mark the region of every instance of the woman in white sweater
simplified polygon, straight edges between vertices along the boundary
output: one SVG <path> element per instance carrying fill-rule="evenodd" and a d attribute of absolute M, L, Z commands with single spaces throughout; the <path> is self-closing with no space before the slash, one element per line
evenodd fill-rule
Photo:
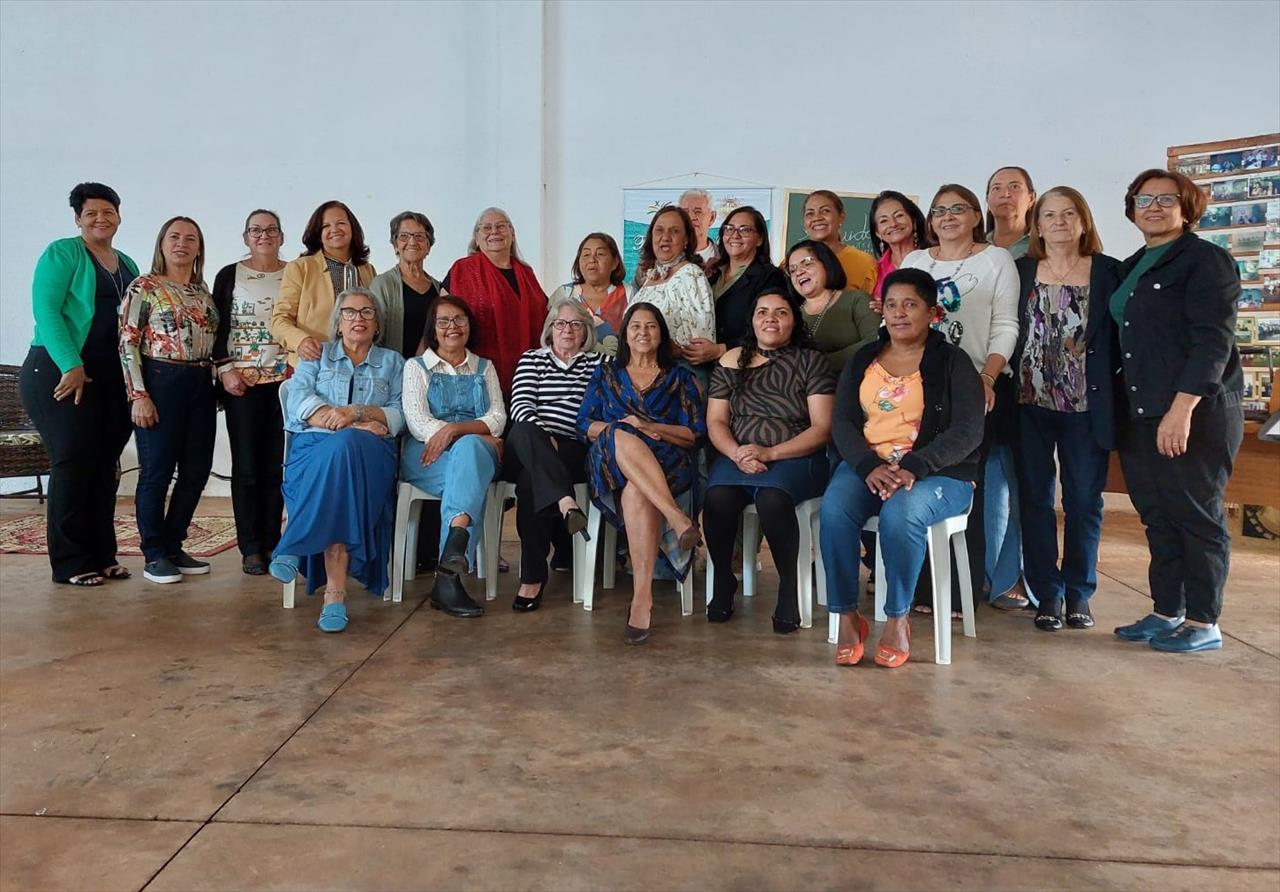
<path fill-rule="evenodd" d="M 967 541 L 975 593 L 982 590 L 1001 553 L 1011 548 L 1020 555 L 1020 535 L 1015 510 L 1016 498 L 1010 491 L 1013 479 L 1009 428 L 1015 403 L 1011 374 L 1007 366 L 1018 339 L 1017 304 L 1019 281 L 1015 263 L 1008 249 L 986 244 L 979 199 L 969 188 L 949 183 L 938 190 L 928 209 L 929 226 L 938 246 L 913 252 L 905 257 L 901 267 L 925 269 L 933 276 L 938 288 L 938 304 L 945 314 L 937 327 L 970 357 L 982 378 L 988 416 L 981 455 L 986 471 L 979 476 L 968 528 Z M 1010 592 L 1017 584 L 1017 573 L 1012 580 L 991 578 L 991 602 L 1000 607 L 1024 607 L 1026 599 Z M 953 591 L 953 607 L 958 608 L 957 592 Z"/>

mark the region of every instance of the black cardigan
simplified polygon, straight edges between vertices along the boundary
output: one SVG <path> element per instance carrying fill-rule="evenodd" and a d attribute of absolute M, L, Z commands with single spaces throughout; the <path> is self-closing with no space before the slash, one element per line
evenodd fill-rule
<path fill-rule="evenodd" d="M 1231 405 L 1242 401 L 1243 379 L 1234 333 L 1240 288 L 1237 265 L 1229 253 L 1188 231 L 1174 241 L 1156 264 L 1142 276 L 1126 305 L 1119 344 L 1129 416 L 1133 420 L 1158 421 L 1167 411 L 1178 391 Z M 1142 256 L 1142 250 L 1125 260 L 1119 273 L 1122 281 Z"/>
<path fill-rule="evenodd" d="M 750 329 L 750 319 L 751 307 L 755 297 L 768 286 L 785 293 L 787 280 L 781 270 L 758 255 L 715 302 L 714 310 L 716 321 L 716 342 L 725 344 L 727 348 L 737 347 Z M 727 261 L 715 271 L 716 280 L 728 273 Z"/>
<path fill-rule="evenodd" d="M 211 295 L 218 314 L 218 321 L 212 353 L 212 358 L 216 364 L 229 360 L 229 339 L 232 317 L 232 296 L 235 283 L 236 263 L 231 263 L 221 269 L 216 276 Z"/>
<path fill-rule="evenodd" d="M 919 433 L 912 450 L 900 461 L 900 466 L 921 479 L 933 474 L 974 482 L 979 471 L 979 452 L 983 437 L 985 420 L 985 397 L 982 382 L 968 355 L 948 342 L 940 332 L 932 329 L 928 335 L 920 368 L 924 389 L 924 407 Z M 879 338 L 856 353 L 843 370 L 839 379 L 833 415 L 832 438 L 842 459 L 863 478 L 884 462 L 865 440 L 863 429 L 866 419 L 859 398 L 859 391 L 867 369 L 884 349 L 889 337 L 887 329 L 882 329 Z"/>
<path fill-rule="evenodd" d="M 1115 449 L 1115 409 L 1117 402 L 1116 354 L 1114 349 L 1115 327 L 1109 308 L 1110 299 L 1120 283 L 1120 261 L 1102 253 L 1092 257 L 1088 312 L 1086 324 L 1086 375 L 1088 410 L 1091 431 L 1098 446 L 1109 451 Z M 1010 364 L 1015 383 L 1019 381 L 1021 357 L 1027 340 L 1027 305 L 1035 287 L 1035 276 L 1039 260 L 1025 255 L 1016 262 L 1021 282 L 1018 304 L 1019 340 Z"/>

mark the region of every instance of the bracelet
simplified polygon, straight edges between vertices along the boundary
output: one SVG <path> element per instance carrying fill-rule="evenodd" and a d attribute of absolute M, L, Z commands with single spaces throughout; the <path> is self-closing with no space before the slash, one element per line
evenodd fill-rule
<path fill-rule="evenodd" d="M 994 388 L 996 381 L 995 377 L 985 372 L 980 372 L 980 377 L 988 383 Z"/>

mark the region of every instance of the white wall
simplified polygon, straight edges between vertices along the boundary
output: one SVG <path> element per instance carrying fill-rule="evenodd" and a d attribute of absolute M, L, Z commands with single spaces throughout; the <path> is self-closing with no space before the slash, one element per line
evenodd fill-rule
<path fill-rule="evenodd" d="M 427 212 L 440 236 L 427 268 L 440 276 L 462 252 L 478 209 L 496 203 L 512 212 L 523 252 L 549 288 L 565 280 L 579 237 L 595 228 L 621 234 L 621 186 L 696 170 L 784 186 L 870 191 L 893 187 L 929 198 L 938 183 L 955 179 L 979 190 L 996 165 L 1022 163 L 1041 185 L 1074 184 L 1091 200 L 1109 253 L 1124 256 L 1139 243 L 1121 211 L 1123 188 L 1137 169 L 1163 165 L 1167 146 L 1280 130 L 1280 83 L 1274 66 L 1280 38 L 1280 5 L 1274 2 L 1128 3 L 727 3 L 474 0 L 466 2 L 324 4 L 219 2 L 7 3 L 0 5 L 0 362 L 21 363 L 31 333 L 29 289 L 32 263 L 49 240 L 75 233 L 65 195 L 81 179 L 106 181 L 122 194 L 124 223 L 116 244 L 146 266 L 159 224 L 177 212 L 200 220 L 208 240 L 207 277 L 240 255 L 239 233 L 247 210 L 264 205 L 282 213 L 292 256 L 308 212 L 330 196 L 346 200 L 364 224 L 379 270 L 392 263 L 385 222 L 405 207 Z M 1210 13 L 1233 36 L 1229 46 L 1204 41 Z"/>

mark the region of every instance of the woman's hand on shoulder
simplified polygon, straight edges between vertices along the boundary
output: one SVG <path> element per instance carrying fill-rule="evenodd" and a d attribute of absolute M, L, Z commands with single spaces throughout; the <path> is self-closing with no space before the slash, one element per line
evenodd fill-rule
<path fill-rule="evenodd" d="M 322 355 L 322 348 L 318 341 L 312 337 L 307 337 L 300 342 L 297 351 L 300 360 L 306 360 L 315 361 L 320 359 Z"/>

